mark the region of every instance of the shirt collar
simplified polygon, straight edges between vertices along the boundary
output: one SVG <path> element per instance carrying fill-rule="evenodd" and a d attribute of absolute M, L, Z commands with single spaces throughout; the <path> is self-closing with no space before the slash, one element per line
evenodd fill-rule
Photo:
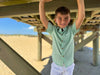
<path fill-rule="evenodd" d="M 64 31 L 69 27 L 67 26 L 64 28 L 63 29 Z M 60 30 L 61 29 L 58 25 L 57 28 L 57 30 Z"/>

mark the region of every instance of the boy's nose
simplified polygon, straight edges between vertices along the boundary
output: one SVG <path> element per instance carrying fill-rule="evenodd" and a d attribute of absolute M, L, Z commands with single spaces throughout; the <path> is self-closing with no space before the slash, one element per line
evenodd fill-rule
<path fill-rule="evenodd" d="M 65 24 L 65 21 L 62 21 L 61 24 Z"/>

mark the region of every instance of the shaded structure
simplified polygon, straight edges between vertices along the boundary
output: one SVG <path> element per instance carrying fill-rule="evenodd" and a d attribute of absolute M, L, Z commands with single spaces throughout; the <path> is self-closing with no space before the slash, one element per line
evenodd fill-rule
<path fill-rule="evenodd" d="M 45 32 L 45 28 L 41 22 L 39 16 L 39 0 L 0 0 L 0 18 L 8 17 L 15 20 L 19 22 L 21 22 L 34 26 L 36 26 L 34 30 L 38 32 L 38 51 L 37 58 L 38 56 L 37 60 L 41 60 L 42 58 L 41 59 L 42 53 L 42 38 L 52 45 L 52 40 L 47 37 L 40 32 Z M 86 10 L 85 8 L 86 17 L 83 23 L 82 24 L 82 25 L 79 32 L 75 35 L 74 39 L 75 43 L 75 51 L 79 50 L 81 48 L 91 41 L 93 41 L 93 65 L 98 65 L 98 61 L 99 41 L 98 42 L 99 38 L 100 24 L 100 0 L 85 0 L 85 6 Z M 45 8 L 47 19 L 51 21 L 54 25 L 56 25 L 54 21 L 55 13 L 56 8 L 60 6 L 64 6 L 68 7 L 71 11 L 71 19 L 70 24 L 72 24 L 77 18 L 77 14 L 78 10 L 77 9 L 77 5 L 76 0 L 70 1 L 72 0 L 52 0 L 54 1 L 45 4 Z M 92 35 L 85 39 L 84 38 L 84 33 L 85 35 L 87 31 L 92 31 L 93 33 Z M 81 40 L 81 42 L 78 41 Z"/>

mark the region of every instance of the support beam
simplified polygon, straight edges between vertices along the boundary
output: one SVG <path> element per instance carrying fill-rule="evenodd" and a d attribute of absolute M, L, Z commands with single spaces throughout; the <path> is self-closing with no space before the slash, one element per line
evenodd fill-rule
<path fill-rule="evenodd" d="M 84 41 L 80 43 L 75 46 L 75 51 L 79 50 L 81 48 L 88 43 L 98 37 L 96 36 L 99 35 L 96 31 L 95 33 L 90 36 L 84 40 Z"/>
<path fill-rule="evenodd" d="M 93 42 L 93 65 L 97 66 L 98 65 L 98 61 L 99 51 L 99 35 L 96 36 L 98 37 L 94 39 Z M 95 33 L 94 31 L 93 33 Z M 97 33 L 99 34 L 99 32 Z"/>
<path fill-rule="evenodd" d="M 6 43 L 0 38 L 0 58 L 12 71 L 17 75 L 42 75 L 34 68 L 25 60 L 17 53 Z"/>
<path fill-rule="evenodd" d="M 77 41 L 84 38 L 83 34 L 81 34 L 80 38 L 77 34 L 78 37 L 74 37 L 74 41 Z"/>
<path fill-rule="evenodd" d="M 96 10 L 98 11 L 93 11 L 92 13 L 92 17 L 99 13 L 100 11 L 100 10 Z"/>
<path fill-rule="evenodd" d="M 84 40 L 84 34 L 81 34 L 81 38 L 82 36 L 81 41 L 82 43 Z M 80 49 L 83 50 L 83 47 Z"/>
<path fill-rule="evenodd" d="M 46 36 L 42 34 L 42 38 L 46 41 L 51 45 L 52 45 L 52 40 L 47 37 Z"/>
<path fill-rule="evenodd" d="M 38 34 L 38 55 L 37 53 L 38 57 L 37 60 L 40 61 L 42 60 L 42 34 L 38 27 L 37 26 Z"/>
<path fill-rule="evenodd" d="M 93 23 L 99 23 L 100 21 L 100 19 L 95 19 L 97 20 L 93 19 L 87 19 L 85 22 L 86 25 L 88 22 Z"/>
<path fill-rule="evenodd" d="M 50 15 L 46 15 L 49 20 L 55 25 L 56 25 L 56 24 L 53 19 L 52 19 Z"/>
<path fill-rule="evenodd" d="M 97 30 L 95 31 L 100 31 L 100 25 L 82 25 L 81 28 L 82 31 L 92 31 Z"/>

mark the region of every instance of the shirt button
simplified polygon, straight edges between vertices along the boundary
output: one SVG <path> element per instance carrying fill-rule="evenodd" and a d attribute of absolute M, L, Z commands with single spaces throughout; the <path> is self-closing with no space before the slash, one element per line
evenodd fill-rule
<path fill-rule="evenodd" d="M 62 42 L 64 41 L 62 40 L 61 40 Z"/>

